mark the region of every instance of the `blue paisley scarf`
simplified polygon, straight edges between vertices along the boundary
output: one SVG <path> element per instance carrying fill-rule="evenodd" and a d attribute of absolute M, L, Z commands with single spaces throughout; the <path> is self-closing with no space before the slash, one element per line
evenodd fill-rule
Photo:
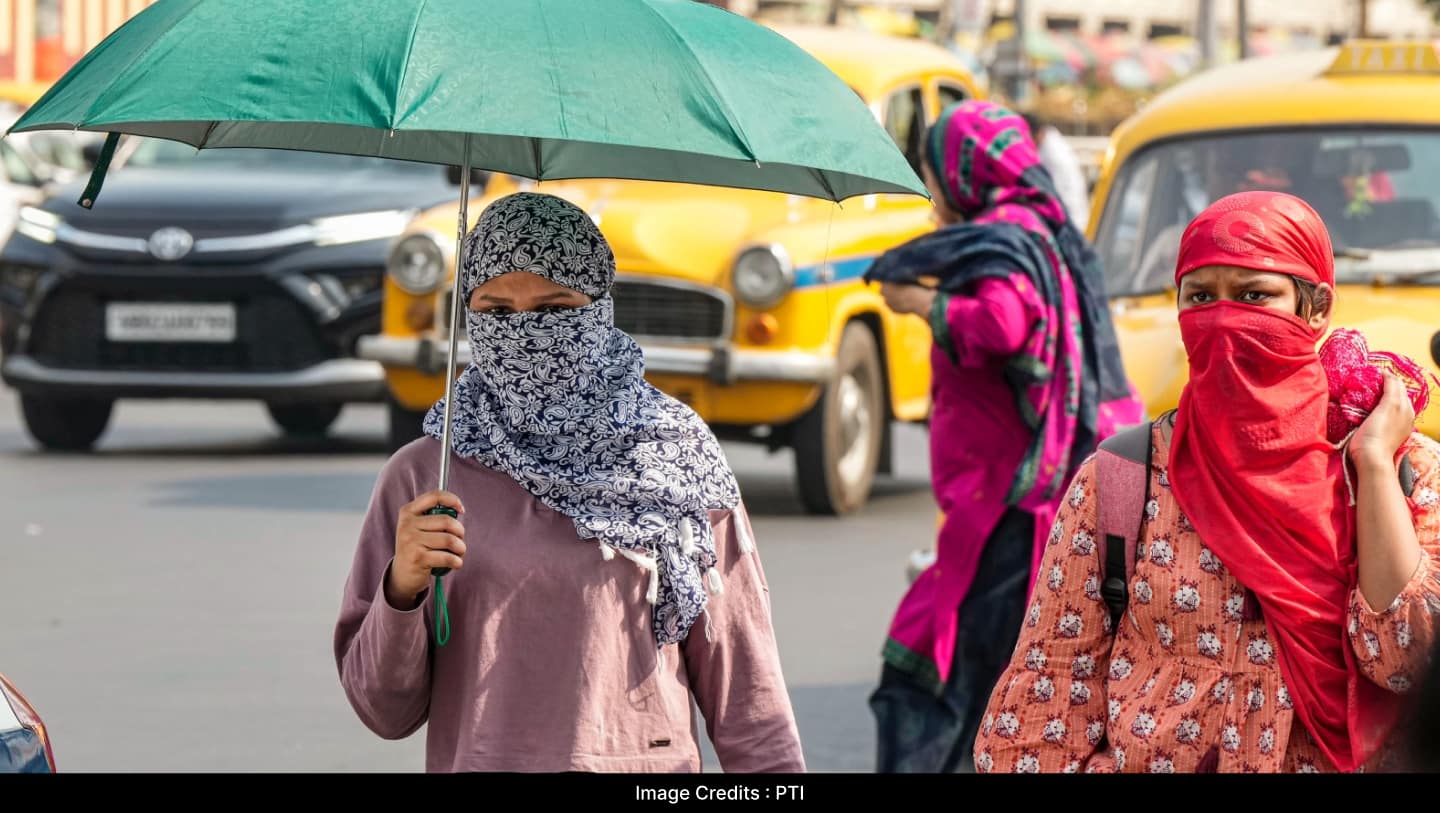
<path fill-rule="evenodd" d="M 597 541 L 604 560 L 620 554 L 649 571 L 654 634 L 661 645 L 682 641 L 705 611 L 708 593 L 722 590 L 708 512 L 731 509 L 739 503 L 739 489 L 715 435 L 692 410 L 649 385 L 643 378 L 643 356 L 635 341 L 614 326 L 614 303 L 609 295 L 615 275 L 614 254 L 590 217 L 567 201 L 548 195 L 520 193 L 496 201 L 485 211 L 463 245 L 462 292 L 467 302 L 474 288 L 504 273 L 524 270 L 593 297 L 592 303 L 581 309 L 499 315 L 466 311 L 472 362 L 456 382 L 451 445 L 456 454 L 508 475 L 548 507 L 572 519 L 580 539 Z M 423 431 L 438 439 L 442 438 L 444 399 L 428 412 Z"/>

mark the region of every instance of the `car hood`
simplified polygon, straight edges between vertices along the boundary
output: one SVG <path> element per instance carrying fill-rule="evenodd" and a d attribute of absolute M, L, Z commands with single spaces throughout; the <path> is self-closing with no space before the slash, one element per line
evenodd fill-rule
<path fill-rule="evenodd" d="M 325 216 L 384 210 L 424 209 L 454 196 L 455 189 L 437 166 L 432 180 L 421 174 L 366 170 L 326 175 L 311 173 L 188 171 L 127 167 L 106 180 L 106 184 L 93 209 L 87 210 L 77 204 L 85 184 L 76 182 L 56 187 L 40 207 L 81 228 L 95 228 L 105 231 L 130 231 L 124 226 L 198 226 L 197 233 L 218 230 L 278 228 Z"/>

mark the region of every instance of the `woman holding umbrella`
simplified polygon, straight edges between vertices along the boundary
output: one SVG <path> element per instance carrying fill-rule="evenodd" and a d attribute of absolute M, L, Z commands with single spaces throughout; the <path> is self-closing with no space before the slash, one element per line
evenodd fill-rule
<path fill-rule="evenodd" d="M 427 436 L 398 451 L 380 474 L 362 530 L 336 631 L 335 652 L 346 694 L 363 723 L 384 738 L 406 737 L 428 721 L 427 768 L 431 771 L 695 771 L 701 766 L 690 702 L 698 704 L 726 771 L 800 772 L 804 762 L 772 630 L 768 590 L 736 483 L 715 437 L 691 410 L 646 384 L 639 348 L 613 325 L 614 254 L 586 213 L 553 196 L 521 192 L 492 203 L 465 241 L 460 275 L 473 362 L 455 385 L 451 445 L 456 458 L 448 491 L 433 491 L 444 412 L 439 403 L 426 420 Z M 431 568 L 450 568 L 456 639 L 437 648 L 424 607 Z M 460 518 L 428 513 L 438 505 L 453 508 Z"/>

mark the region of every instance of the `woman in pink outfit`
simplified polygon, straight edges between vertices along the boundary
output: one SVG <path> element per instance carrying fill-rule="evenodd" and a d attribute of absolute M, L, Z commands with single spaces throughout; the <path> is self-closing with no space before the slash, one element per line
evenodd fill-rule
<path fill-rule="evenodd" d="M 928 319 L 934 335 L 930 463 L 936 496 L 945 517 L 936 546 L 936 562 L 917 578 L 896 613 L 885 648 L 881 684 L 870 700 L 879 726 L 879 771 L 945 772 L 971 768 L 970 753 L 986 702 L 1013 649 L 1043 540 L 1067 482 L 1082 459 L 1119 426 L 1143 421 L 1143 410 L 1125 375 L 1114 337 L 1097 260 L 1059 200 L 1021 116 L 991 103 L 971 101 L 947 108 L 927 136 L 924 170 L 943 228 L 883 255 L 867 276 L 880 282 L 891 309 Z"/>

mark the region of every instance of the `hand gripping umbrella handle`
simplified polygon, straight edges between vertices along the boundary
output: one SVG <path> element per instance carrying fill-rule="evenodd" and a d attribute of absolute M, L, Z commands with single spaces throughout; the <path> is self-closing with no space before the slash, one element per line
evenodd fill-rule
<path fill-rule="evenodd" d="M 437 505 L 426 512 L 427 515 L 445 515 L 458 519 L 458 512 L 449 506 Z M 431 569 L 432 576 L 441 577 L 450 572 L 450 568 L 439 567 Z"/>
<path fill-rule="evenodd" d="M 436 641 L 439 646 L 445 646 L 450 637 L 451 629 L 447 601 L 444 589 L 443 577 L 450 572 L 450 568 L 432 568 L 431 572 L 434 579 L 435 607 L 434 630 Z M 453 518 L 458 518 L 458 512 L 448 506 L 434 506 L 427 511 L 427 515 L 447 515 Z"/>

